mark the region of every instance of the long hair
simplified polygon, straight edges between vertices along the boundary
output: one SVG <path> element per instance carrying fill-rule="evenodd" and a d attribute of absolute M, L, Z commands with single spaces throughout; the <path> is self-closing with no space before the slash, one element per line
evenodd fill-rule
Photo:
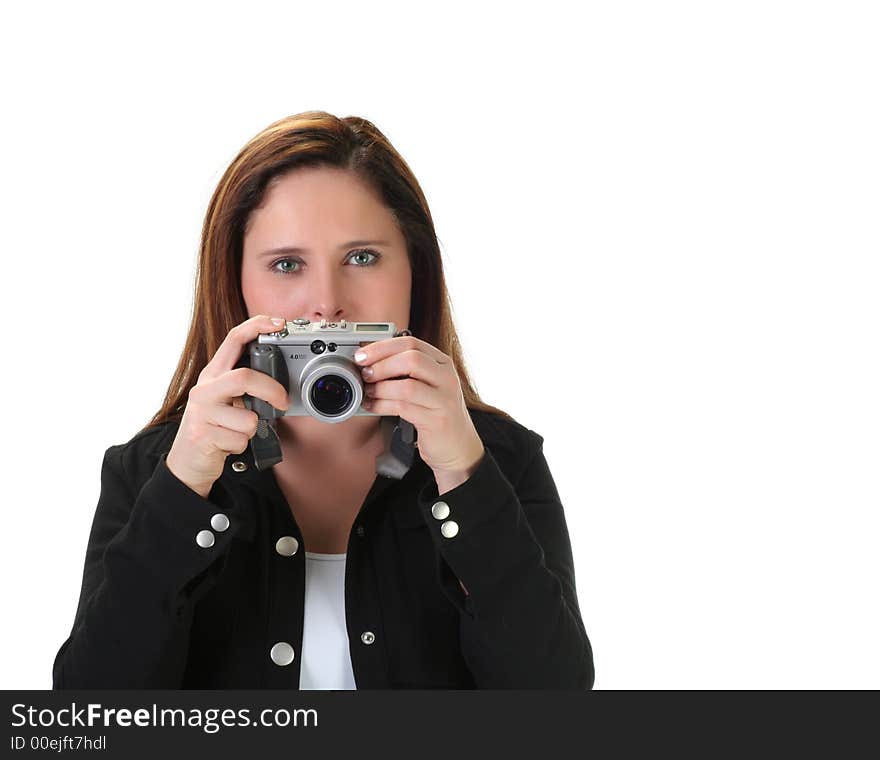
<path fill-rule="evenodd" d="M 326 166 L 348 170 L 377 192 L 395 219 L 405 239 L 412 273 L 411 304 L 408 329 L 417 337 L 435 346 L 454 361 L 467 407 L 511 418 L 505 411 L 482 402 L 469 377 L 452 317 L 438 242 L 428 204 L 413 172 L 384 135 L 368 120 L 356 117 L 339 118 L 323 111 L 308 111 L 281 119 L 268 126 L 245 145 L 226 170 L 212 196 L 203 222 L 191 321 L 183 351 L 161 407 L 144 429 L 182 418 L 189 392 L 231 328 L 248 318 L 240 281 L 244 234 L 252 211 L 260 206 L 269 180 L 301 167 Z"/>

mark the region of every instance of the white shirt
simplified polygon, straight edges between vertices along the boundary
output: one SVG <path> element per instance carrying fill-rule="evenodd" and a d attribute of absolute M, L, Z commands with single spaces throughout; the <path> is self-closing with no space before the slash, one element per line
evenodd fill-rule
<path fill-rule="evenodd" d="M 345 614 L 345 578 L 346 554 L 326 554 L 306 551 L 304 629 L 301 649 L 300 690 L 354 690 L 356 686 L 350 656 Z"/>

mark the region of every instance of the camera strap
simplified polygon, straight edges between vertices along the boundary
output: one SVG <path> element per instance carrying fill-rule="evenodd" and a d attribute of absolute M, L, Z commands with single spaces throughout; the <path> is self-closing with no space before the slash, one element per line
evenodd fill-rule
<path fill-rule="evenodd" d="M 384 451 L 376 458 L 376 473 L 388 478 L 402 479 L 411 467 L 417 445 L 417 432 L 412 423 L 398 416 L 384 416 L 381 421 L 385 446 Z M 260 418 L 256 433 L 250 440 L 250 446 L 256 470 L 265 470 L 282 461 L 281 448 L 277 433 L 275 420 Z"/>

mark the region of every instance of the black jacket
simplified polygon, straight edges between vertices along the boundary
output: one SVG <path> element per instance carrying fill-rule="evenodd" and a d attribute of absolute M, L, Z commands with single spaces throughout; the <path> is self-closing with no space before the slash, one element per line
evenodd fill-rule
<path fill-rule="evenodd" d="M 570 541 L 563 508 L 542 450 L 543 437 L 520 424 L 489 413 L 471 410 L 471 416 L 487 452 L 470 479 L 439 497 L 433 473 L 416 453 L 411 467 L 400 481 L 378 475 L 350 531 L 345 572 L 345 610 L 352 667 L 358 689 L 558 689 L 591 689 L 594 681 L 592 650 L 579 610 Z M 303 538 L 271 469 L 256 470 L 250 450 L 227 458 L 224 471 L 205 500 L 173 475 L 164 462 L 180 423 L 171 422 L 139 432 L 126 444 L 111 446 L 103 456 L 101 490 L 87 547 L 81 593 L 71 633 L 58 652 L 53 665 L 53 688 L 296 689 L 299 685 L 305 585 Z M 289 665 L 276 665 L 269 652 L 278 641 L 291 644 L 295 656 Z M 275 546 L 284 536 L 296 538 L 298 550 L 285 557 Z M 211 518 L 219 512 L 229 519 L 227 530 L 212 530 Z M 207 529 L 214 534 L 214 544 L 204 549 L 195 537 Z M 440 531 L 447 519 L 458 523 L 458 533 L 448 539 Z M 431 509 L 440 500 L 449 506 L 449 516 L 438 520 Z"/>

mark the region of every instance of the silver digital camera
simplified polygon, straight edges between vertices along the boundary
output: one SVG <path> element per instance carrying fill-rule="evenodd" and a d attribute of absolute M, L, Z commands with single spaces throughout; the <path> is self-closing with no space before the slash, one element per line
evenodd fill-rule
<path fill-rule="evenodd" d="M 315 323 L 304 317 L 289 321 L 278 331 L 259 335 L 257 339 L 249 343 L 237 366 L 248 366 L 271 376 L 288 390 L 289 406 L 283 411 L 275 409 L 270 403 L 247 394 L 243 395 L 245 406 L 257 413 L 260 419 L 257 433 L 251 441 L 258 469 L 281 460 L 274 421 L 277 417 L 310 415 L 323 422 L 339 423 L 353 416 L 381 416 L 362 408 L 365 384 L 353 355 L 362 345 L 401 335 L 411 335 L 409 329 L 398 333 L 393 322 L 329 322 L 325 319 Z M 400 419 L 400 431 L 404 443 L 415 445 L 415 432 L 409 423 Z"/>

